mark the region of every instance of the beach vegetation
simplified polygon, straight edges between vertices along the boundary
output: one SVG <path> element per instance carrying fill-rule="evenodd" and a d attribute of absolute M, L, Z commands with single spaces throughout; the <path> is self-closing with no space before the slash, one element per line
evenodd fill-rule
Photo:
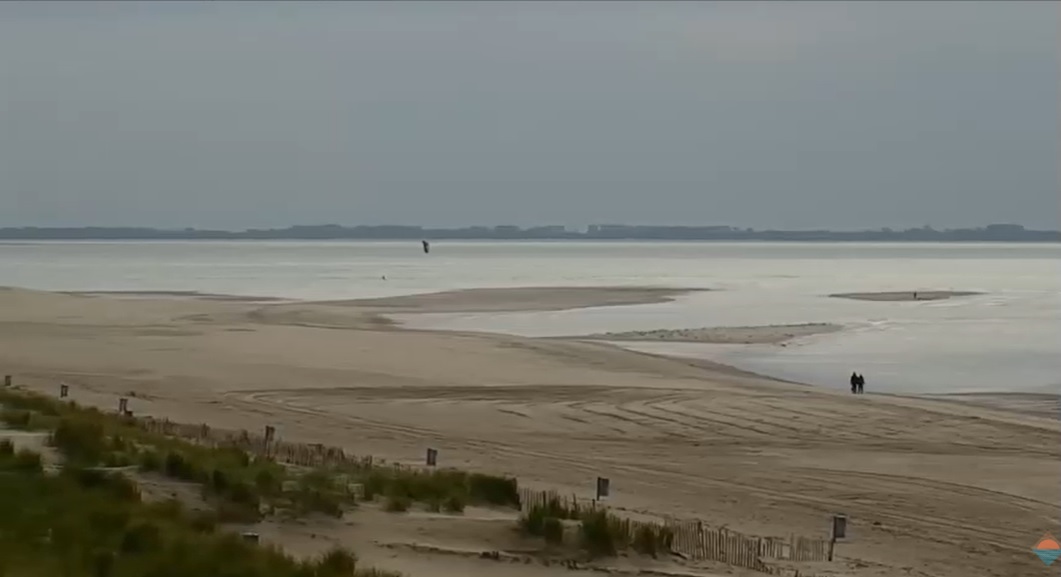
<path fill-rule="evenodd" d="M 2 453 L 0 461 L 0 511 L 0 557 L 6 575 L 131 577 L 140 576 L 185 577 L 189 575 L 238 575 L 250 577 L 393 577 L 394 573 L 359 568 L 356 554 L 336 548 L 313 560 L 299 561 L 274 548 L 249 543 L 230 533 L 216 532 L 209 517 L 187 512 L 177 503 L 144 504 L 121 473 L 69 468 L 54 476 L 14 465 L 17 454 Z"/>

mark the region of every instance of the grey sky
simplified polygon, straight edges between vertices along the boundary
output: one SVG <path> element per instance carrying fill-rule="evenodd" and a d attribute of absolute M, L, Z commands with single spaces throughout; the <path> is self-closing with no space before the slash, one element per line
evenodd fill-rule
<path fill-rule="evenodd" d="M 0 226 L 133 225 L 237 228 L 322 223 L 402 223 L 430 225 L 591 223 L 730 224 L 763 228 L 960 226 L 1012 221 L 1040 228 L 1058 228 L 1061 154 L 1059 4 L 1052 2 L 833 2 L 814 3 L 500 2 L 142 3 L 0 3 Z"/>

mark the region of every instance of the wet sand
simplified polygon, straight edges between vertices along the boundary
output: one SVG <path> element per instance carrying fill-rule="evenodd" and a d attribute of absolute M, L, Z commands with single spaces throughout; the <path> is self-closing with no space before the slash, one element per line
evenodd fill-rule
<path fill-rule="evenodd" d="M 861 396 L 775 381 L 705 363 L 637 353 L 603 343 L 399 329 L 385 322 L 385 312 L 526 307 L 592 306 L 594 294 L 613 295 L 602 302 L 629 298 L 631 288 L 612 291 L 530 289 L 409 297 L 387 303 L 257 303 L 181 298 L 118 298 L 58 294 L 0 289 L 0 367 L 20 384 L 53 394 L 63 380 L 76 401 L 109 408 L 134 391 L 129 408 L 138 414 L 254 431 L 272 423 L 282 439 L 340 445 L 353 452 L 405 463 L 420 463 L 425 447 L 438 448 L 440 465 L 516 475 L 523 484 L 591 496 L 596 475 L 612 479 L 612 506 L 661 515 L 692 516 L 750 534 L 825 536 L 832 513 L 847 513 L 851 537 L 837 548 L 838 562 L 804 569 L 809 573 L 855 577 L 907 575 L 946 577 L 1031 575 L 1043 568 L 1028 548 L 1042 532 L 1055 529 L 1061 479 L 1060 425 L 1057 418 L 948 400 L 869 394 Z M 413 575 L 491 577 L 505 571 L 495 561 L 465 560 L 434 570 L 431 555 L 367 543 L 365 553 L 377 566 L 403 568 Z M 399 517 L 379 516 L 369 528 L 383 536 L 412 530 L 425 542 L 442 543 L 455 528 L 443 524 L 401 529 Z M 310 523 L 310 531 L 344 541 L 344 530 Z M 651 294 L 652 298 L 673 298 L 679 292 Z"/>
<path fill-rule="evenodd" d="M 520 287 L 516 288 L 495 288 L 467 289 L 415 295 L 341 301 L 325 301 L 318 303 L 324 305 L 343 305 L 395 313 L 413 313 L 417 312 L 452 313 L 539 311 L 555 311 L 581 308 L 661 303 L 673 301 L 677 297 L 708 289 L 682 289 L 651 287 Z"/>
<path fill-rule="evenodd" d="M 977 292 L 963 291 L 894 291 L 892 292 L 840 293 L 828 295 L 834 298 L 842 298 L 865 301 L 894 302 L 933 301 L 982 294 Z"/>
<path fill-rule="evenodd" d="M 570 338 L 579 340 L 683 342 L 719 344 L 780 344 L 798 338 L 835 332 L 844 328 L 839 325 L 824 323 L 808 323 L 793 325 L 776 325 L 741 327 L 722 327 L 679 329 L 662 329 L 643 331 L 635 331 L 600 333 Z"/>

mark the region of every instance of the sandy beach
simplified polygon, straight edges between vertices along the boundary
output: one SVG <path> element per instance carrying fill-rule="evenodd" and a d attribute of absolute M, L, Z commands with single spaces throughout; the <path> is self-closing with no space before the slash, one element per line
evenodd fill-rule
<path fill-rule="evenodd" d="M 979 295 L 980 293 L 968 291 L 892 291 L 888 292 L 842 293 L 828 295 L 834 298 L 842 298 L 865 301 L 894 302 L 935 301 L 959 297 Z"/>
<path fill-rule="evenodd" d="M 850 538 L 837 546 L 837 562 L 804 567 L 805 574 L 827 576 L 1014 577 L 1044 570 L 1030 549 L 1044 531 L 1056 531 L 1060 474 L 1057 418 L 1018 401 L 905 397 L 871 394 L 860 396 L 775 381 L 705 363 L 642 354 L 595 342 L 400 329 L 385 320 L 386 313 L 545 310 L 664 301 L 684 293 L 668 289 L 525 289 L 460 291 L 409 297 L 324 303 L 269 303 L 157 296 L 132 299 L 0 289 L 0 367 L 21 385 L 52 393 L 64 381 L 77 401 L 112 408 L 118 396 L 136 392 L 130 408 L 137 413 L 255 431 L 270 423 L 285 440 L 326 443 L 397 462 L 418 463 L 426 447 L 438 448 L 440 465 L 516 475 L 522 484 L 591 496 L 596 475 L 612 479 L 611 505 L 644 514 L 691 517 L 751 534 L 826 536 L 832 513 L 848 514 Z M 348 541 L 376 566 L 405 570 L 412 576 L 499 575 L 497 562 L 419 551 L 409 542 L 498 549 L 507 547 L 499 526 L 467 519 L 446 522 L 365 512 L 353 525 L 276 527 L 262 535 L 307 551 L 329 540 Z M 800 331 L 794 327 L 748 328 L 688 333 L 694 338 L 767 339 Z M 567 574 L 565 569 L 504 564 L 501 574 L 534 576 Z M 723 568 L 683 567 L 684 575 L 748 574 Z"/>

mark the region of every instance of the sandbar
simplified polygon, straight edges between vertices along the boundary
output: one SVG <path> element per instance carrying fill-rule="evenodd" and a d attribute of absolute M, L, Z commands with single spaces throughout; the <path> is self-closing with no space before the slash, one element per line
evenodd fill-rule
<path fill-rule="evenodd" d="M 528 287 L 467 289 L 379 298 L 338 301 L 324 301 L 317 303 L 324 305 L 339 305 L 374 309 L 380 312 L 405 313 L 464 313 L 487 312 L 555 311 L 594 307 L 665 303 L 687 294 L 707 290 L 682 288 L 609 286 L 605 287 Z"/>
<path fill-rule="evenodd" d="M 936 301 L 959 297 L 978 295 L 983 293 L 968 291 L 890 291 L 885 292 L 840 293 L 828 295 L 832 297 L 866 301 L 889 302 Z"/>
<path fill-rule="evenodd" d="M 808 323 L 804 324 L 733 327 L 720 327 L 652 330 L 599 333 L 572 338 L 583 340 L 686 342 L 697 343 L 724 344 L 780 344 L 796 338 L 835 332 L 843 329 L 841 325 L 822 323 Z"/>
<path fill-rule="evenodd" d="M 116 298 L 177 298 L 234 302 L 285 302 L 291 300 L 277 297 L 250 296 L 212 293 L 208 293 L 197 291 L 176 291 L 150 290 L 134 291 L 70 291 L 63 294 L 86 296 L 100 296 Z"/>

